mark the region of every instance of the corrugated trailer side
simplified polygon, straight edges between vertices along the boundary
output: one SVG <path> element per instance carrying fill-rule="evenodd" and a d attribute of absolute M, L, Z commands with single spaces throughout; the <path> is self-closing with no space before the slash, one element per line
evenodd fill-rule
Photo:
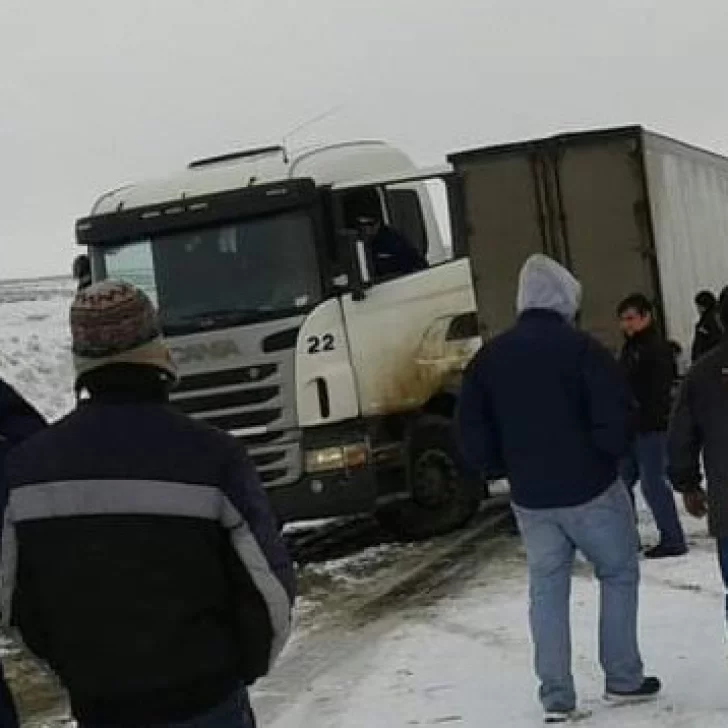
<path fill-rule="evenodd" d="M 698 290 L 709 289 L 717 293 L 728 284 L 728 159 L 646 131 L 644 138 L 644 152 L 649 200 L 663 294 L 666 323 L 669 336 L 688 348 L 691 341 L 696 314 L 693 301 Z"/>

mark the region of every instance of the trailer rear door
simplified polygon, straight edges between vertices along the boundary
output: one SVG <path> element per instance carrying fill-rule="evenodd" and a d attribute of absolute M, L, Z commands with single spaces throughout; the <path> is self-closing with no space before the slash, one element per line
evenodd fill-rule
<path fill-rule="evenodd" d="M 635 292 L 641 292 L 659 303 L 655 257 L 645 192 L 642 151 L 639 138 L 631 136 L 605 136 L 567 138 L 552 151 L 552 160 L 566 262 L 584 286 L 582 325 L 601 340 L 614 348 L 622 342 L 615 325 L 615 309 L 623 298 Z"/>
<path fill-rule="evenodd" d="M 494 335 L 513 324 L 518 272 L 526 258 L 535 252 L 544 252 L 570 268 L 585 286 L 581 325 L 614 350 L 622 343 L 614 315 L 618 302 L 631 293 L 642 292 L 661 305 L 650 218 L 646 202 L 641 128 L 633 128 L 565 135 L 537 141 L 473 151 L 449 157 L 461 179 L 468 230 L 467 241 L 473 271 L 481 325 Z"/>
<path fill-rule="evenodd" d="M 466 219 L 467 245 L 472 269 L 481 330 L 490 335 L 497 334 L 512 325 L 514 318 L 518 273 L 525 259 L 535 253 L 544 251 L 542 225 L 544 221 L 537 198 L 532 163 L 528 155 L 519 153 L 510 155 L 488 155 L 457 163 L 456 167 L 462 178 L 463 208 Z"/>

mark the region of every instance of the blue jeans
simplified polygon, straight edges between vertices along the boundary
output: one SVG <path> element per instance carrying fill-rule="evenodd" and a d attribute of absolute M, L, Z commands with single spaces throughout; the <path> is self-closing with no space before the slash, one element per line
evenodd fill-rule
<path fill-rule="evenodd" d="M 620 475 L 626 486 L 631 489 L 640 481 L 644 497 L 651 511 L 660 535 L 660 542 L 668 546 L 685 546 L 686 540 L 679 517 L 672 488 L 666 476 L 666 433 L 662 432 L 638 434 L 631 453 L 621 464 Z"/>
<path fill-rule="evenodd" d="M 530 582 L 530 621 L 535 650 L 535 667 L 540 683 L 540 698 L 546 710 L 572 710 L 577 703 L 571 665 L 570 602 L 572 568 L 577 548 L 592 563 L 601 587 L 599 654 L 608 690 L 629 691 L 639 688 L 644 677 L 637 636 L 639 569 L 636 527 L 628 494 L 621 483 L 616 483 L 600 496 L 586 504 L 570 508 L 532 510 L 514 507 L 526 548 Z"/>
<path fill-rule="evenodd" d="M 184 721 L 160 724 L 141 723 L 133 728 L 255 728 L 256 724 L 249 701 L 246 690 L 242 689 L 227 700 L 207 713 Z M 78 728 L 108 728 L 100 724 L 80 723 Z"/>

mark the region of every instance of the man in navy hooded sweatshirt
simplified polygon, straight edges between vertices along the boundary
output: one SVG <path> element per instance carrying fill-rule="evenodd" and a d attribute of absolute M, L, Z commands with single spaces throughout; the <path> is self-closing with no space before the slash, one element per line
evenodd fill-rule
<path fill-rule="evenodd" d="M 579 717 L 571 665 L 569 601 L 572 568 L 577 548 L 593 565 L 601 587 L 600 661 L 606 677 L 605 696 L 616 701 L 644 700 L 660 691 L 660 680 L 645 677 L 637 640 L 637 620 L 639 575 L 637 534 L 629 496 L 618 478 L 618 464 L 629 445 L 630 395 L 616 361 L 598 342 L 574 327 L 581 303 L 581 286 L 566 269 L 545 256 L 536 254 L 525 263 L 520 275 L 516 326 L 486 344 L 470 366 L 464 378 L 458 422 L 463 457 L 478 473 L 509 478 L 513 506 L 526 547 L 530 584 L 530 616 L 540 694 L 548 723 L 563 723 Z"/>
<path fill-rule="evenodd" d="M 5 457 L 12 447 L 18 444 L 44 428 L 46 424 L 41 415 L 10 386 L 0 379 L 0 507 L 3 511 L 7 495 L 2 473 Z M 0 662 L 0 727 L 5 728 L 17 728 L 18 721 L 12 698 L 4 679 Z"/>

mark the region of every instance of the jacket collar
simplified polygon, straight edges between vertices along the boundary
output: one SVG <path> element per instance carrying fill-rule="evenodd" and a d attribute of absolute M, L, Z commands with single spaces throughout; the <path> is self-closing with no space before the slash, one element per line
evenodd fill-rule
<path fill-rule="evenodd" d="M 568 324 L 569 322 L 559 313 L 550 309 L 529 309 L 520 314 L 518 320 L 525 322 L 529 321 L 558 322 L 562 324 Z"/>
<path fill-rule="evenodd" d="M 640 346 L 655 341 L 658 337 L 658 330 L 656 325 L 652 324 L 645 329 L 635 334 L 631 337 L 626 337 L 627 343 L 632 346 Z"/>

